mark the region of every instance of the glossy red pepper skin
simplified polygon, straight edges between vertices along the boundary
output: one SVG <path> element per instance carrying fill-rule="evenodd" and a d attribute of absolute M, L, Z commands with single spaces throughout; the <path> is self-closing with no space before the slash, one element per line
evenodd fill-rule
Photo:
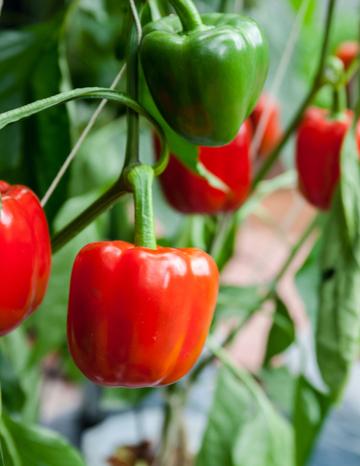
<path fill-rule="evenodd" d="M 198 151 L 199 159 L 208 170 L 228 186 L 228 192 L 213 187 L 203 178 L 193 173 L 182 164 L 175 156 L 171 154 L 169 163 L 165 171 L 160 177 L 160 182 L 165 196 L 172 207 L 180 212 L 187 213 L 213 214 L 221 212 L 233 211 L 240 207 L 247 197 L 251 186 L 251 162 L 250 158 L 251 126 L 247 120 L 241 127 L 237 136 L 231 143 L 221 147 L 207 147 L 199 146 Z M 155 150 L 159 155 L 160 146 L 155 137 Z"/>
<path fill-rule="evenodd" d="M 45 215 L 39 201 L 34 193 L 28 187 L 17 185 L 11 186 L 4 181 L 0 181 L 1 208 L 0 213 L 0 257 L 3 265 L 0 269 L 0 335 L 6 334 L 18 325 L 39 306 L 46 292 L 51 266 L 51 248 L 48 227 Z"/>
<path fill-rule="evenodd" d="M 262 94 L 255 108 L 249 118 L 252 126 L 254 135 L 265 112 L 269 112 L 267 122 L 265 126 L 263 135 L 258 148 L 257 149 L 257 156 L 266 157 L 277 144 L 282 134 L 282 130 L 280 118 L 280 111 L 279 106 L 273 97 L 267 94 Z"/>
<path fill-rule="evenodd" d="M 218 290 L 218 270 L 212 258 L 200 250 L 163 248 L 151 249 L 140 247 L 121 241 L 92 243 L 86 246 L 79 252 L 74 264 L 71 281 L 68 320 L 68 342 L 71 353 L 80 370 L 93 382 L 107 386 L 140 387 L 166 385 L 175 382 L 188 372 L 199 357 L 209 330 L 216 302 Z"/>
<path fill-rule="evenodd" d="M 340 173 L 340 161 L 341 147 L 345 136 L 352 122 L 353 114 L 349 110 L 336 119 L 331 119 L 327 110 L 312 107 L 307 111 L 297 131 L 296 152 L 296 162 L 298 177 L 299 189 L 307 200 L 316 207 L 323 210 L 329 210 L 334 192 L 337 185 Z M 360 147 L 360 127 L 358 123 L 357 128 L 357 139 L 358 147 Z"/>
<path fill-rule="evenodd" d="M 336 51 L 336 56 L 343 62 L 345 70 L 346 69 L 348 69 L 353 61 L 355 60 L 359 53 L 359 46 L 358 42 L 354 41 L 347 41 L 340 44 Z"/>

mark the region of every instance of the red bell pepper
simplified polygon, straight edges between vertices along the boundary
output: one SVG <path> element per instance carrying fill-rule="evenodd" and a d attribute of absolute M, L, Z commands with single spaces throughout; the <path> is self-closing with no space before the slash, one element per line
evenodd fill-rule
<path fill-rule="evenodd" d="M 171 206 L 182 213 L 194 213 L 211 214 L 235 210 L 240 207 L 247 197 L 251 186 L 251 165 L 250 156 L 251 126 L 247 120 L 241 127 L 237 137 L 230 143 L 221 147 L 207 147 L 199 146 L 198 151 L 199 159 L 209 172 L 218 177 L 228 188 L 227 192 L 210 185 L 207 180 L 193 173 L 180 162 L 174 155 L 170 155 L 170 161 L 165 171 L 160 177 L 160 181 L 164 194 Z M 160 149 L 158 141 L 154 138 L 157 155 Z"/>
<path fill-rule="evenodd" d="M 261 140 L 256 152 L 258 156 L 265 157 L 268 155 L 277 144 L 282 135 L 282 131 L 280 117 L 280 110 L 278 105 L 274 98 L 267 94 L 262 94 L 255 108 L 249 118 L 253 129 L 254 135 L 265 112 L 269 112 L 267 120 Z"/>
<path fill-rule="evenodd" d="M 72 272 L 68 319 L 68 340 L 71 353 L 80 370 L 95 383 L 110 386 L 139 387 L 165 385 L 176 381 L 189 371 L 199 357 L 209 329 L 216 302 L 218 286 L 218 270 L 212 258 L 202 251 L 194 249 L 150 248 L 138 247 L 122 241 L 91 243 L 82 249 L 76 259 Z"/>
<path fill-rule="evenodd" d="M 299 189 L 307 200 L 316 207 L 320 209 L 326 210 L 330 208 L 333 194 L 335 190 L 340 174 L 340 157 L 342 144 L 345 136 L 352 122 L 353 115 L 351 111 L 344 112 L 334 118 L 330 118 L 328 110 L 312 107 L 307 111 L 297 131 L 296 152 L 296 162 L 298 175 Z M 358 123 L 357 128 L 357 139 L 358 145 L 360 148 L 360 127 Z"/>
<path fill-rule="evenodd" d="M 336 55 L 343 63 L 346 70 L 348 69 L 354 60 L 355 60 L 359 53 L 359 46 L 358 42 L 354 41 L 347 41 L 340 44 L 336 51 Z"/>
<path fill-rule="evenodd" d="M 45 294 L 50 273 L 51 263 L 51 250 L 49 233 L 46 218 L 38 199 L 28 187 L 18 185 L 12 186 L 0 180 L 0 254 L 2 265 L 0 269 L 0 282 L 1 286 L 0 299 L 0 335 L 4 335 L 18 325 L 39 306 Z"/>

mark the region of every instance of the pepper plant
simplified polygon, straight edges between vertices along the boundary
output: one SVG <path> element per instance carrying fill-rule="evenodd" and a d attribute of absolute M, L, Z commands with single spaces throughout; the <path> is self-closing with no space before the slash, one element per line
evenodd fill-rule
<path fill-rule="evenodd" d="M 33 5 L 21 1 L 3 6 L 0 51 L 1 84 L 0 89 L 0 255 L 3 259 L 0 284 L 0 376 L 1 391 L 0 458 L 4 466 L 85 465 L 81 454 L 58 434 L 38 426 L 43 361 L 56 354 L 56 371 L 62 376 L 92 387 L 88 379 L 101 386 L 96 399 L 112 396 L 137 408 L 154 393 L 160 394 L 163 425 L 157 445 L 151 445 L 151 455 L 135 457 L 136 465 L 177 466 L 302 466 L 307 464 L 328 414 L 341 399 L 359 350 L 360 320 L 360 206 L 359 135 L 360 96 L 354 89 L 359 67 L 356 26 L 351 31 L 352 55 L 339 44 L 335 27 L 338 0 L 325 0 L 323 9 L 313 1 L 281 2 L 295 19 L 281 63 L 267 81 L 275 95 L 299 34 L 315 24 L 315 18 L 323 18 L 318 53 L 314 53 L 305 94 L 282 130 L 275 98 L 264 91 L 272 42 L 260 14 L 256 22 L 249 16 L 273 2 L 249 1 L 135 0 L 91 2 L 42 0 Z M 263 285 L 239 286 L 224 284 L 219 277 L 234 255 L 238 230 L 270 192 L 294 185 L 293 171 L 268 179 L 268 175 L 281 156 L 291 152 L 301 194 L 318 210 L 293 246 L 273 279 Z M 295 375 L 273 363 L 292 345 L 297 345 L 295 326 L 277 287 L 306 243 L 312 245 L 297 275 L 299 290 L 306 295 L 321 383 L 312 380 L 303 366 Z M 255 375 L 235 364 L 229 348 L 248 321 L 265 307 L 271 307 L 271 324 L 262 368 Z M 183 420 L 190 395 L 208 371 L 213 373 L 215 388 L 202 442 L 196 454 L 189 451 Z M 271 387 L 283 373 L 289 403 L 281 403 Z M 83 424 L 89 422 L 86 406 L 81 412 Z M 102 410 L 96 405 L 97 416 L 91 423 L 102 420 Z M 88 134 L 95 124 L 96 138 Z"/>

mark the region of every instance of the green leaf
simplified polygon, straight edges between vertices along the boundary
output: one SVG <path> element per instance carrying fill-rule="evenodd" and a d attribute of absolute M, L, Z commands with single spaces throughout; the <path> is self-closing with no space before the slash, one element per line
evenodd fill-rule
<path fill-rule="evenodd" d="M 26 148 L 25 156 L 27 165 L 34 175 L 33 186 L 40 197 L 44 195 L 60 168 L 71 149 L 70 130 L 70 123 L 67 108 L 64 104 L 40 113 L 22 122 L 24 138 L 23 143 Z M 28 80 L 27 101 L 35 101 L 56 94 L 61 91 L 62 77 L 59 62 L 59 33 L 62 22 L 62 17 L 48 25 L 49 29 L 43 39 L 46 44 L 39 57 L 30 79 Z M 69 180 L 69 173 L 66 173 L 46 206 L 46 210 L 50 224 L 56 213 L 67 198 L 67 192 Z"/>
<path fill-rule="evenodd" d="M 0 353 L 0 381 L 2 396 L 2 401 L 5 407 L 12 412 L 20 412 L 25 402 L 25 393 L 18 377 L 9 359 L 2 350 Z"/>
<path fill-rule="evenodd" d="M 59 91 L 61 83 L 61 76 L 58 61 L 58 35 L 63 17 L 59 16 L 56 20 L 16 31 L 1 31 L 0 36 L 0 75 L 5 76 L 0 87 L 0 112 L 22 105 L 31 101 L 35 98 L 46 97 Z M 34 117 L 30 120 L 18 123 L 0 131 L 0 144 L 2 148 L 0 156 L 0 168 L 3 176 L 10 181 L 22 182 L 28 184 L 40 195 L 44 193 L 70 148 L 69 124 L 65 106 Z M 51 211 L 59 206 L 65 198 L 66 180 L 57 191 L 50 207 Z"/>
<path fill-rule="evenodd" d="M 0 34 L 0 74 L 6 78 L 1 80 L 0 91 L 0 112 L 24 104 L 24 99 L 22 92 L 26 84 L 26 78 L 35 60 L 38 53 L 37 35 L 30 30 L 16 31 L 3 30 Z M 19 125 L 12 125 L 12 126 L 0 132 L 0 144 L 1 148 L 0 157 L 0 165 L 2 176 L 8 178 L 12 173 L 15 179 L 21 174 L 24 180 L 26 175 L 22 171 L 22 162 L 21 129 Z"/>
<path fill-rule="evenodd" d="M 294 418 L 293 420 L 295 432 L 295 440 L 296 466 L 303 466 L 308 460 L 325 419 L 331 404 L 331 399 L 325 394 L 318 391 L 305 377 L 300 376 L 297 382 L 294 400 Z"/>
<path fill-rule="evenodd" d="M 0 418 L 0 445 L 1 449 L 0 451 L 2 462 L 2 466 L 26 466 L 22 464 L 22 463 L 14 441 L 7 427 L 4 422 L 3 418 Z"/>
<path fill-rule="evenodd" d="M 358 156 L 357 136 L 353 127 L 346 136 L 342 147 L 341 160 L 340 196 L 340 202 L 344 217 L 343 221 L 345 225 L 344 231 L 348 240 L 348 245 L 354 258 L 360 263 L 360 249 L 355 247 L 359 245 L 360 241 L 360 189 L 359 185 L 360 175 L 360 168 Z"/>
<path fill-rule="evenodd" d="M 265 391 L 270 399 L 280 411 L 287 414 L 292 412 L 293 403 L 295 388 L 295 383 L 296 381 L 294 376 L 286 366 L 279 367 L 262 368 L 260 376 Z"/>
<path fill-rule="evenodd" d="M 30 351 L 28 340 L 23 328 L 20 327 L 4 336 L 0 340 L 0 384 L 2 392 L 2 402 L 8 411 L 22 413 L 25 408 L 28 394 L 27 389 L 27 380 L 29 376 L 29 371 L 25 371 L 27 359 Z M 32 385 L 30 394 L 34 395 L 34 386 Z"/>
<path fill-rule="evenodd" d="M 245 323 L 259 308 L 262 302 L 263 296 L 262 288 L 258 286 L 245 286 L 225 285 L 221 285 L 219 292 L 215 316 L 216 320 L 226 319 L 235 317 L 239 320 Z"/>
<path fill-rule="evenodd" d="M 28 368 L 27 363 L 31 347 L 23 327 L 21 326 L 14 331 L 1 338 L 0 377 L 3 399 L 3 403 L 7 412 L 21 414 L 22 418 L 31 421 L 37 419 L 38 409 L 38 391 L 40 383 L 39 367 Z"/>
<path fill-rule="evenodd" d="M 22 423 L 3 414 L 3 423 L 12 439 L 14 445 L 20 460 L 19 466 L 62 466 L 66 465 L 77 466 L 85 466 L 84 462 L 77 451 L 72 447 L 61 437 L 53 432 L 46 429 L 35 426 Z M 16 466 L 18 463 L 12 463 Z"/>
<path fill-rule="evenodd" d="M 320 241 L 317 241 L 304 262 L 296 274 L 295 280 L 297 288 L 303 300 L 307 314 L 310 319 L 313 328 L 316 328 L 319 305 L 319 289 L 321 276 L 320 265 Z"/>
<path fill-rule="evenodd" d="M 341 156 L 341 174 L 340 189 L 335 197 L 328 221 L 324 231 L 321 262 L 320 307 L 316 337 L 317 357 L 321 374 L 333 397 L 338 398 L 341 394 L 359 349 L 360 325 L 360 228 L 360 172 L 354 132 L 350 131 L 345 140 Z"/>
<path fill-rule="evenodd" d="M 273 315 L 273 323 L 270 330 L 265 358 L 265 363 L 269 363 L 272 357 L 281 353 L 287 349 L 295 340 L 295 327 L 294 322 L 289 314 L 287 307 L 280 297 L 276 295 L 275 302 L 275 311 Z"/>
<path fill-rule="evenodd" d="M 229 368 L 225 367 L 219 373 L 212 407 L 210 413 L 208 423 L 202 445 L 195 466 L 292 466 L 292 438 L 291 431 L 287 423 L 274 409 L 260 388 L 249 375 L 243 376 L 247 379 L 245 385 Z"/>
<path fill-rule="evenodd" d="M 293 464 L 292 454 L 293 456 L 292 434 L 291 429 L 284 419 L 283 419 L 272 408 L 264 412 L 260 408 L 248 421 L 246 425 L 241 427 L 238 433 L 238 438 L 233 451 L 233 462 L 234 466 L 290 466 Z"/>
<path fill-rule="evenodd" d="M 248 391 L 233 375 L 228 369 L 224 368 L 220 371 L 217 381 L 213 403 L 208 419 L 208 423 L 202 445 L 196 462 L 196 466 L 232 466 L 232 451 L 237 438 L 237 433 L 241 425 L 245 425 L 248 420 L 253 416 L 254 404 Z"/>

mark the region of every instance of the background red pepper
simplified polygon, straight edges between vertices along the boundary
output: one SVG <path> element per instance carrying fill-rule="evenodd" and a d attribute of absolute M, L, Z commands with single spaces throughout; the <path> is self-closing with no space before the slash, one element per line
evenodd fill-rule
<path fill-rule="evenodd" d="M 280 109 L 275 99 L 268 94 L 262 94 L 255 108 L 249 117 L 253 130 L 254 135 L 265 112 L 269 112 L 267 122 L 265 126 L 263 135 L 260 142 L 256 155 L 263 157 L 270 153 L 277 144 L 282 135 L 282 131 L 280 117 Z"/>
<path fill-rule="evenodd" d="M 226 192 L 213 187 L 203 178 L 193 173 L 182 164 L 174 155 L 170 155 L 170 161 L 164 173 L 159 177 L 163 191 L 170 205 L 180 212 L 211 214 L 235 210 L 246 200 L 251 184 L 251 162 L 250 158 L 251 126 L 247 120 L 241 127 L 237 137 L 230 143 L 221 147 L 208 147 L 198 146 L 199 159 L 206 168 L 228 186 L 229 190 Z M 157 139 L 155 138 L 155 148 L 158 155 L 160 148 Z"/>
<path fill-rule="evenodd" d="M 339 178 L 340 170 L 340 158 L 341 148 L 344 137 L 352 122 L 353 115 L 351 111 L 344 112 L 335 119 L 330 117 L 327 110 L 313 107 L 308 110 L 305 115 L 301 124 L 298 129 L 296 147 L 296 162 L 298 174 L 299 188 L 307 200 L 316 207 L 320 209 L 326 210 L 330 208 L 333 194 Z M 360 127 L 358 123 L 357 128 L 357 141 L 360 149 Z"/>
<path fill-rule="evenodd" d="M 25 186 L 11 186 L 0 180 L 1 207 L 0 212 L 0 255 L 1 259 L 0 276 L 1 289 L 0 302 L 0 335 L 4 335 L 22 322 L 22 320 L 38 307 L 44 296 L 49 278 L 51 263 L 51 251 L 50 240 L 46 218 L 42 208 L 35 194 Z"/>
<path fill-rule="evenodd" d="M 359 46 L 358 42 L 354 41 L 347 41 L 340 44 L 336 51 L 336 56 L 343 62 L 345 70 L 346 69 L 348 69 L 353 61 L 355 60 L 359 53 Z"/>
<path fill-rule="evenodd" d="M 121 241 L 90 243 L 80 251 L 74 264 L 71 281 L 68 321 L 68 340 L 71 353 L 78 366 L 87 377 L 96 383 L 112 386 L 139 387 L 169 384 L 179 379 L 189 371 L 199 356 L 207 336 L 215 307 L 218 289 L 218 271 L 213 259 L 205 253 L 196 249 L 149 248 L 137 247 Z"/>

